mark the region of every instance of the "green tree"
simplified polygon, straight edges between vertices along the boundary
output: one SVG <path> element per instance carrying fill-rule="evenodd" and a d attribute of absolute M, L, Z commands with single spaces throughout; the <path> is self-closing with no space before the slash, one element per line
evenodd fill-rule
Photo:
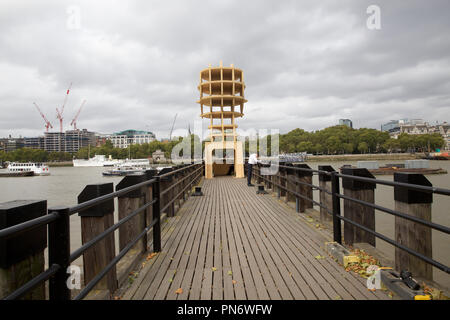
<path fill-rule="evenodd" d="M 358 151 L 362 152 L 360 153 L 365 153 L 367 152 L 369 148 L 367 143 L 363 141 L 364 142 L 360 142 L 358 145 Z"/>

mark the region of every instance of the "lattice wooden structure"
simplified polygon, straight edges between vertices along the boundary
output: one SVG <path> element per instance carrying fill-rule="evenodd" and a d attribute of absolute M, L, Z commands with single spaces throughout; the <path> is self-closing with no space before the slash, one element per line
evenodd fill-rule
<path fill-rule="evenodd" d="M 200 98 L 197 102 L 201 107 L 201 117 L 210 119 L 210 141 L 205 144 L 205 178 L 209 179 L 216 175 L 222 175 L 229 171 L 230 163 L 214 163 L 213 154 L 213 150 L 233 150 L 234 160 L 234 168 L 235 176 L 239 178 L 244 177 L 243 158 L 243 142 L 237 140 L 235 119 L 243 116 L 244 103 L 248 101 L 244 98 L 244 91 L 245 87 L 242 70 L 234 67 L 232 63 L 230 67 L 224 67 L 220 61 L 220 67 L 208 67 L 200 72 L 200 83 L 198 87 L 200 94 Z"/>

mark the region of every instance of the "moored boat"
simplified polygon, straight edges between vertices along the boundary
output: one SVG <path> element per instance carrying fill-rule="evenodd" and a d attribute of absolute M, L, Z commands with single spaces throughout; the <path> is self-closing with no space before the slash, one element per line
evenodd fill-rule
<path fill-rule="evenodd" d="M 74 159 L 73 162 L 73 166 L 76 167 L 95 167 L 112 166 L 120 164 L 123 161 L 110 158 L 112 157 L 106 158 L 106 156 L 104 155 L 96 155 L 92 158 L 87 159 Z"/>
<path fill-rule="evenodd" d="M 50 171 L 48 166 L 43 164 L 44 163 L 38 163 L 30 162 L 24 163 L 10 162 L 7 168 L 8 173 L 32 172 L 33 172 L 33 175 L 40 176 L 45 176 L 50 175 Z"/>
<path fill-rule="evenodd" d="M 144 172 L 145 169 L 143 168 L 139 168 L 131 166 L 117 166 L 112 169 L 104 171 L 102 173 L 103 176 L 124 176 L 128 175 L 133 174 Z"/>

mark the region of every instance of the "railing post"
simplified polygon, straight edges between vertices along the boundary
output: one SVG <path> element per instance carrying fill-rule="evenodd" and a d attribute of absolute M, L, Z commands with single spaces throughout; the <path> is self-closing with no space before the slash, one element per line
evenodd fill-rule
<path fill-rule="evenodd" d="M 320 204 L 326 208 L 320 207 L 320 221 L 324 222 L 327 221 L 331 221 L 333 217 L 328 213 L 327 209 L 332 212 L 332 196 L 324 191 L 320 190 Z M 324 173 L 319 173 L 319 188 L 332 192 L 331 180 L 331 176 Z M 318 168 L 320 171 L 324 171 L 331 172 L 335 171 L 333 167 L 328 165 L 319 165 Z"/>
<path fill-rule="evenodd" d="M 160 252 L 161 250 L 161 232 L 160 207 L 161 203 L 160 186 L 160 177 L 156 176 L 155 177 L 153 177 L 157 180 L 154 182 L 152 187 L 153 199 L 157 199 L 157 200 L 153 205 L 153 219 L 156 219 L 157 221 L 153 227 L 153 248 L 154 252 Z"/>
<path fill-rule="evenodd" d="M 375 231 L 375 209 L 371 207 L 360 204 L 353 201 L 344 199 L 344 216 L 354 222 L 363 225 L 371 230 Z M 343 182 L 344 195 L 351 198 L 368 202 L 374 205 L 375 199 L 374 189 L 377 187 L 375 183 L 356 180 L 349 178 L 343 178 Z M 362 242 L 367 243 L 375 247 L 375 236 L 349 223 L 344 222 L 344 242 L 350 245 Z M 366 168 L 349 168 L 343 167 L 341 170 L 342 173 L 348 175 L 370 178 L 375 178 Z"/>
<path fill-rule="evenodd" d="M 432 232 L 431 228 L 400 217 L 395 217 L 395 238 L 397 242 L 427 257 L 432 258 Z M 433 194 L 429 192 L 414 190 L 399 186 L 394 187 L 395 210 L 427 221 L 431 221 L 431 206 L 433 198 Z M 395 266 L 397 270 L 408 270 L 414 275 L 428 280 L 432 280 L 432 265 L 396 247 L 395 250 Z M 394 173 L 394 181 L 398 182 L 414 184 L 426 186 L 433 186 L 423 174 L 409 173 Z"/>
<path fill-rule="evenodd" d="M 78 214 L 81 218 L 81 228 L 82 244 L 85 244 L 103 232 L 114 224 L 114 198 L 108 201 L 82 211 Z M 114 233 L 112 233 L 105 238 L 83 253 L 83 260 L 84 280 L 85 284 L 89 283 L 96 275 L 102 271 L 115 256 L 115 244 Z M 105 184 L 87 185 L 78 197 L 78 203 L 82 203 L 113 192 L 114 188 L 112 183 L 103 183 Z M 116 267 L 114 266 L 111 270 L 94 288 L 101 290 L 108 290 L 111 294 L 117 289 L 118 285 L 117 280 Z"/>
<path fill-rule="evenodd" d="M 340 187 L 339 186 L 339 177 L 335 174 L 338 172 L 334 171 L 332 172 L 331 173 L 331 179 L 332 201 L 333 223 L 333 235 L 334 241 L 340 244 L 342 244 L 341 226 L 341 220 L 339 217 L 341 213 L 340 204 L 340 199 L 338 196 Z"/>
<path fill-rule="evenodd" d="M 10 238 L 0 238 L 0 299 L 7 296 L 39 274 L 44 271 L 45 266 L 44 259 L 44 250 L 47 246 L 47 227 L 45 225 Z M 20 200 L 0 203 L 0 230 L 43 216 L 47 214 L 47 201 Z M 22 296 L 20 299 L 45 300 L 45 284 L 43 283 Z"/>
<path fill-rule="evenodd" d="M 48 231 L 48 238 L 49 244 L 48 248 L 49 260 L 49 265 L 59 265 L 60 269 L 56 273 L 49 281 L 49 296 L 50 300 L 71 300 L 71 293 L 67 285 L 67 280 L 69 276 L 68 270 L 70 257 L 70 222 L 69 207 L 57 207 L 55 208 L 49 209 L 49 212 L 56 212 L 59 216 L 57 220 L 49 224 Z"/>

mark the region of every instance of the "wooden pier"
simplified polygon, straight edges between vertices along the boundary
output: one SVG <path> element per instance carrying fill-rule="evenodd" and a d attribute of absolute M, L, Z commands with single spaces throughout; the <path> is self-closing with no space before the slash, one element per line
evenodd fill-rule
<path fill-rule="evenodd" d="M 370 292 L 366 286 L 366 280 L 347 272 L 325 253 L 324 246 L 326 241 L 332 241 L 309 226 L 293 209 L 278 201 L 271 194 L 256 194 L 255 187 L 247 187 L 246 180 L 229 177 L 219 177 L 211 180 L 205 180 L 202 189 L 204 196 L 190 198 L 179 212 L 164 228 L 161 252 L 146 263 L 131 286 L 121 298 L 126 299 L 189 299 L 200 300 L 221 299 L 230 300 L 305 299 L 310 300 L 321 299 L 387 299 L 385 292 Z"/>
<path fill-rule="evenodd" d="M 339 174 L 332 166 L 320 166 L 316 171 L 305 164 L 281 163 L 271 175 L 261 167 L 254 168 L 252 178 L 257 187 L 248 187 L 245 179 L 227 176 L 204 179 L 205 164 L 196 163 L 124 177 L 115 187 L 110 183 L 88 185 L 79 193 L 77 205 L 48 208 L 46 200 L 19 200 L 0 204 L 0 299 L 77 300 L 84 299 L 169 300 L 346 300 L 390 299 L 382 290 L 369 291 L 367 287 L 367 280 L 352 272 L 346 272 L 341 261 L 337 262 L 328 254 L 330 245 L 350 255 L 345 246 L 361 243 L 374 246 L 376 237 L 395 247 L 395 262 L 392 266 L 396 271 L 409 270 L 413 276 L 433 280 L 432 266 L 450 274 L 449 267 L 433 258 L 431 230 L 450 234 L 450 228 L 431 221 L 433 195 L 450 196 L 450 190 L 432 186 L 424 175 L 412 173 L 395 173 L 393 181 L 375 179 L 367 169 L 343 168 Z M 395 272 L 381 270 L 382 282 L 401 299 L 413 299 L 424 296 L 424 292 L 417 289 L 411 290 Z M 377 210 L 395 216 L 395 240 L 376 231 L 375 223 Z M 396 208 L 386 208 L 375 202 L 374 190 L 378 184 L 392 187 Z M 81 221 L 82 246 L 71 252 L 70 247 L 71 234 L 70 218 L 77 213 Z M 310 224 L 308 214 L 315 211 L 319 223 L 329 227 L 321 230 Z M 73 264 L 81 256 L 83 260 L 83 272 Z M 313 185 L 312 175 L 318 175 L 319 185 Z"/>

